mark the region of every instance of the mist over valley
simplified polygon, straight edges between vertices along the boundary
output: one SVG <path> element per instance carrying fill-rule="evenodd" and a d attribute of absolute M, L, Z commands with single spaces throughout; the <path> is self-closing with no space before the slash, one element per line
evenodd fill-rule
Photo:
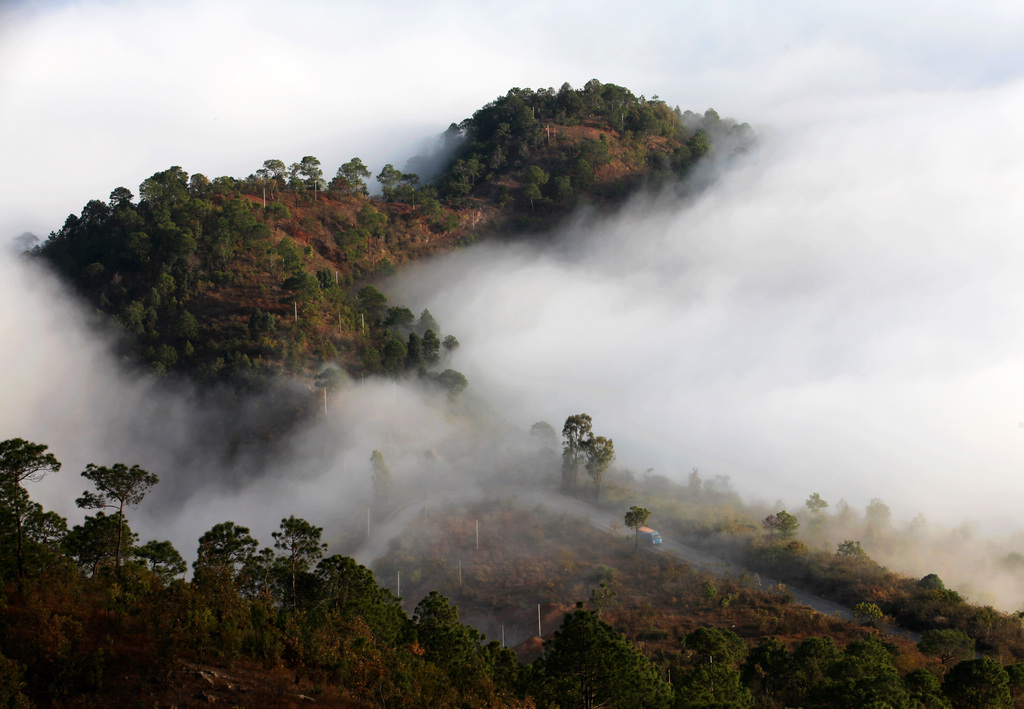
<path fill-rule="evenodd" d="M 558 427 L 569 412 L 587 411 L 616 442 L 617 469 L 683 481 L 694 467 L 707 479 L 723 478 L 746 499 L 799 512 L 811 491 L 859 510 L 879 497 L 904 525 L 919 514 L 939 530 L 958 529 L 962 539 L 1014 533 L 1020 430 L 1014 396 L 1020 335 L 1010 324 L 1021 294 L 1017 283 L 1019 210 L 997 190 L 970 189 L 972 183 L 1009 184 L 1020 167 L 990 165 L 991 138 L 962 139 L 975 114 L 950 117 L 923 136 L 909 130 L 916 119 L 867 118 L 854 130 L 845 122 L 790 134 L 770 132 L 747 153 L 727 153 L 704 165 L 683 191 L 674 187 L 635 196 L 614 215 L 584 212 L 545 238 L 488 241 L 405 268 L 380 284 L 391 302 L 427 308 L 463 343 L 451 358 L 472 384 L 466 395 L 502 432 L 470 432 L 413 382 L 351 381 L 330 397 L 328 416 L 308 421 L 287 439 L 241 451 L 216 433 L 258 415 L 259 405 L 197 392 L 187 382 L 160 382 L 114 361 L 70 296 L 26 264 L 6 261 L 8 300 L 25 302 L 25 308 L 8 312 L 7 331 L 31 331 L 33 338 L 6 341 L 5 358 L 23 375 L 9 381 L 8 428 L 49 444 L 73 470 L 96 460 L 130 460 L 167 472 L 160 490 L 159 525 L 174 524 L 173 540 L 187 550 L 195 529 L 226 518 L 246 519 L 256 529 L 295 509 L 355 518 L 369 501 L 368 455 L 376 447 L 398 456 L 410 482 L 423 472 L 422 451 L 445 449 L 444 468 L 487 477 L 502 467 L 505 444 L 472 445 L 461 439 L 522 439 L 536 420 Z M 930 556 L 881 558 L 914 574 L 935 570 L 1008 609 L 1020 604 L 1014 590 L 1003 596 L 977 585 L 976 567 L 961 573 L 947 544 Z M 65 514 L 75 482 L 48 480 L 44 499 Z M 964 551 L 987 571 L 1013 544 L 979 555 L 971 544 Z M 955 144 L 962 157 L 953 182 L 948 153 L 933 148 Z M 987 110 L 997 115 L 1015 104 L 998 93 Z M 295 395 L 310 409 L 308 384 L 296 383 Z M 985 230 L 976 229 L 972 215 L 984 215 Z"/>
<path fill-rule="evenodd" d="M 138 667 L 171 668 L 203 687 L 203 661 L 215 660 L 285 707 L 298 689 L 273 689 L 257 668 L 331 701 L 444 703 L 430 686 L 510 707 L 567 701 L 556 679 L 573 623 L 606 629 L 646 696 L 685 706 L 708 686 L 734 687 L 737 706 L 859 705 L 833 684 L 774 690 L 750 673 L 775 645 L 796 659 L 818 635 L 837 645 L 823 675 L 841 677 L 863 643 L 888 643 L 895 705 L 964 706 L 955 663 L 991 661 L 1010 702 L 1024 703 L 1024 532 L 1018 509 L 1024 494 L 1023 242 L 1024 68 L 1011 28 L 1021 11 L 997 2 L 969 18 L 942 7 L 923 25 L 915 13 L 870 3 L 861 11 L 803 7 L 789 20 L 731 3 L 683 17 L 638 8 L 621 19 L 627 58 L 613 59 L 582 40 L 611 34 L 607 21 L 575 16 L 572 37 L 555 36 L 548 21 L 572 11 L 525 6 L 499 38 L 476 8 L 447 1 L 439 14 L 398 4 L 433 42 L 370 7 L 343 18 L 325 2 L 303 3 L 323 20 L 304 45 L 294 20 L 275 27 L 249 12 L 232 34 L 186 29 L 197 18 L 222 25 L 240 6 L 147 8 L 138 24 L 91 0 L 54 8 L 6 7 L 0 85 L 13 169 L 0 182 L 0 475 L 15 470 L 17 439 L 48 445 L 61 470 L 0 481 L 0 597 L 12 632 L 0 641 L 0 670 L 42 707 L 101 690 L 84 669 L 55 674 L 18 639 L 46 626 L 67 639 L 86 627 L 67 666 L 86 667 L 115 622 L 162 639 L 140 651 Z M 160 478 L 127 512 L 111 549 L 115 505 L 90 491 L 82 470 L 136 463 Z M 175 53 L 161 41 L 141 50 L 156 19 L 223 60 L 218 78 L 188 59 L 194 92 L 171 69 Z M 126 65 L 138 98 L 130 113 L 107 114 L 126 100 L 105 85 L 86 97 L 74 83 L 132 57 L 150 56 L 151 82 Z M 86 27 L 111 40 L 59 78 L 42 53 L 79 47 Z M 349 67 L 373 51 L 384 82 L 335 69 L 331 79 L 300 76 L 299 46 L 317 67 Z M 701 642 L 729 644 L 729 683 L 703 677 Z M 70 128 L 54 107 L 62 86 L 87 118 Z M 108 669 L 117 675 L 131 654 L 111 640 Z M 239 107 L 259 88 L 261 124 Z M 640 524 L 653 526 L 665 545 L 640 544 Z M 276 39 L 277 63 L 252 49 Z M 326 41 L 351 20 L 350 42 Z M 250 73 L 237 70 L 234 56 L 253 56 Z M 435 622 L 462 639 L 438 642 Z M 403 671 L 366 680 L 389 662 Z M 891 33 L 876 24 L 891 9 Z"/>

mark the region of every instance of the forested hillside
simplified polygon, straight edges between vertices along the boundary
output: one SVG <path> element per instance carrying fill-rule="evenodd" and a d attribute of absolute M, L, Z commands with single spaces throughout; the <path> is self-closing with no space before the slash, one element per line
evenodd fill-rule
<path fill-rule="evenodd" d="M 126 187 L 113 188 L 107 200 L 92 200 L 35 252 L 52 265 L 102 314 L 113 319 L 131 356 L 157 373 L 183 372 L 204 382 L 224 380 L 256 390 L 274 373 L 310 376 L 331 367 L 351 375 L 421 373 L 437 379 L 444 372 L 443 355 L 459 345 L 455 334 L 443 332 L 423 304 L 390 303 L 374 284 L 407 262 L 496 234 L 544 233 L 583 203 L 609 209 L 640 188 L 673 182 L 719 146 L 734 151 L 752 140 L 749 127 L 720 119 L 712 109 L 701 115 L 669 108 L 663 101 L 635 96 L 625 88 L 593 80 L 580 89 L 513 90 L 448 129 L 444 136 L 442 169 L 437 175 L 417 174 L 385 165 L 376 175 L 357 157 L 329 172 L 314 155 L 289 164 L 272 158 L 246 178 L 203 176 L 173 166 L 143 181 L 137 197 Z M 464 384 L 455 371 L 438 383 L 454 391 Z M 378 184 L 380 193 L 371 197 L 367 182 Z M 435 159 L 410 160 L 427 168 Z"/>
<path fill-rule="evenodd" d="M 797 516 L 780 510 L 760 523 L 723 483 L 672 485 L 619 472 L 609 478 L 601 502 L 587 489 L 575 493 L 623 520 L 603 529 L 562 511 L 556 487 L 564 484 L 556 451 L 541 445 L 527 481 L 552 505 L 519 506 L 503 470 L 487 481 L 494 495 L 465 508 L 424 509 L 371 572 L 343 552 L 360 537 L 356 530 L 329 549 L 318 521 L 286 516 L 268 540 L 257 540 L 244 523 L 226 520 L 197 533 L 190 579 L 182 555 L 167 540 L 140 540 L 130 527 L 130 509 L 145 505 L 160 476 L 133 465 L 89 465 L 81 474 L 88 489 L 74 502 L 88 514 L 74 526 L 32 500 L 32 486 L 47 475 L 68 474 L 44 444 L 9 438 L 0 444 L 0 703 L 9 707 L 192 706 L 223 702 L 242 707 L 340 706 L 637 707 L 1008 707 L 1024 705 L 1024 646 L 1020 618 L 969 605 L 932 575 L 915 582 L 881 569 L 850 539 L 829 555 L 808 553 Z M 635 529 L 652 520 L 671 538 L 682 525 L 701 535 L 724 534 L 755 568 L 776 571 L 781 556 L 790 565 L 803 558 L 808 580 L 838 578 L 861 600 L 853 623 L 799 606 L 784 583 L 766 585 L 754 574 L 698 569 L 637 541 Z M 390 489 L 388 463 L 378 450 L 372 457 L 379 514 L 422 498 Z M 919 642 L 885 628 L 885 620 L 908 621 L 907 609 L 921 613 Z M 806 516 L 819 530 L 839 522 L 823 513 L 820 496 L 811 495 Z"/>
<path fill-rule="evenodd" d="M 409 378 L 437 391 L 428 414 L 450 428 L 427 448 L 392 421 L 379 451 L 359 439 L 361 469 L 335 466 L 345 499 L 328 519 L 221 520 L 208 529 L 190 529 L 192 549 L 133 533 L 132 517 L 175 472 L 108 460 L 67 472 L 43 442 L 0 439 L 0 707 L 182 706 L 497 707 L 1024 707 L 1024 627 L 1021 616 L 973 602 L 934 574 L 905 577 L 876 560 L 889 553 L 921 554 L 925 543 L 920 525 L 897 529 L 884 502 L 874 499 L 862 514 L 812 493 L 800 509 L 744 502 L 725 478 L 703 479 L 696 469 L 682 482 L 617 467 L 613 431 L 595 429 L 588 413 L 569 415 L 560 430 L 540 420 L 527 433 L 460 394 L 472 383 L 455 369 L 460 341 L 423 303 L 392 302 L 385 279 L 413 261 L 486 239 L 524 239 L 542 247 L 578 209 L 611 212 L 641 190 L 686 191 L 711 156 L 739 153 L 754 140 L 750 128 L 706 111 L 697 115 L 595 80 L 578 89 L 511 90 L 444 132 L 439 153 L 371 170 L 358 156 L 330 170 L 315 157 L 266 160 L 248 177 L 208 177 L 173 167 L 89 203 L 32 253 L 59 273 L 90 306 L 95 328 L 112 335 L 126 361 L 165 381 L 189 380 L 224 421 L 204 433 L 218 445 L 199 446 L 203 475 L 213 475 L 243 438 L 266 446 L 244 461 L 254 480 L 281 462 L 276 444 L 314 413 L 347 378 Z M 79 473 L 84 492 L 69 502 L 82 511 L 77 525 L 36 501 L 33 486 L 45 477 Z M 842 614 L 822 614 L 798 603 L 794 588 L 842 605 Z M 1013 552 L 997 560 L 1006 578 L 1024 580 L 1024 562 Z M 685 545 L 714 562 L 700 567 L 675 553 Z M 660 529 L 665 548 L 642 542 L 644 524 Z M 319 445 L 315 464 L 324 467 L 337 449 Z M 391 382 L 388 417 L 403 407 Z M 441 504 L 456 487 L 467 505 Z M 353 558 L 374 548 L 372 570 Z M 258 540 L 252 528 L 275 530 Z"/>

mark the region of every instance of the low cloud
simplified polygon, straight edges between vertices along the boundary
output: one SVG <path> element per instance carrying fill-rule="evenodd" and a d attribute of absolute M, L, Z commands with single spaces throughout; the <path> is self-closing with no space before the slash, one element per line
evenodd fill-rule
<path fill-rule="evenodd" d="M 1010 117 L 1021 107 L 1020 86 L 968 96 L 908 97 L 867 102 L 858 113 L 794 133 L 769 135 L 760 148 L 722 173 L 710 188 L 680 199 L 677 194 L 637 199 L 615 218 L 585 220 L 569 229 L 552 248 L 493 244 L 419 267 L 394 285 L 401 297 L 430 306 L 464 341 L 463 367 L 473 384 L 522 426 L 543 417 L 558 425 L 568 413 L 589 412 L 601 432 L 615 437 L 620 463 L 677 477 L 696 466 L 710 474 L 729 474 L 740 491 L 774 499 L 802 501 L 811 491 L 857 503 L 882 496 L 898 514 L 910 517 L 919 512 L 947 519 L 1016 520 L 1024 420 L 1024 333 L 1015 325 L 1024 295 L 1020 282 L 1024 210 L 1014 196 L 1024 171 L 1023 136 Z M 986 119 L 1008 130 L 985 132 Z"/>
<path fill-rule="evenodd" d="M 614 438 L 620 467 L 682 479 L 694 466 L 707 478 L 728 475 L 743 497 L 778 501 L 796 510 L 811 491 L 858 508 L 881 497 L 903 521 L 921 513 L 937 527 L 995 533 L 1016 522 L 1024 437 L 1024 332 L 1016 324 L 1022 303 L 1024 208 L 1013 198 L 1024 169 L 1022 130 L 1008 120 L 1021 106 L 1019 86 L 970 96 L 924 97 L 870 103 L 860 113 L 791 133 L 765 133 L 759 148 L 730 162 L 695 189 L 639 197 L 614 216 L 583 214 L 540 248 L 535 241 L 489 242 L 415 266 L 384 285 L 391 301 L 427 308 L 463 343 L 449 364 L 467 375 L 475 429 L 448 414 L 444 399 L 410 383 L 354 382 L 329 402 L 328 412 L 280 443 L 272 460 L 258 444 L 235 446 L 223 434 L 235 420 L 258 421 L 259 411 L 225 407 L 216 392 L 203 394 L 130 372 L 89 324 L 93 318 L 47 275 L 22 259 L 0 257 L 0 286 L 4 300 L 19 305 L 2 311 L 4 382 L 3 434 L 48 443 L 66 468 L 32 489 L 34 499 L 76 520 L 72 501 L 84 487 L 76 474 L 88 463 L 140 463 L 163 480 L 131 520 L 143 537 L 169 538 L 187 555 L 201 532 L 226 518 L 251 527 L 265 545 L 280 518 L 293 513 L 325 526 L 329 539 L 358 526 L 370 501 L 369 452 L 382 449 L 403 483 L 466 490 L 469 481 L 503 468 L 538 419 L 559 427 L 567 414 L 589 412 L 598 434 Z M 1014 548 L 1012 539 L 999 547 L 973 546 L 993 559 Z M 1000 134 L 978 130 L 985 118 L 1010 127 Z M 915 573 L 920 559 L 890 562 Z M 998 596 L 1000 606 L 1015 607 L 1020 599 Z M 956 569 L 943 577 L 957 585 Z"/>
<path fill-rule="evenodd" d="M 29 488 L 32 499 L 78 523 L 84 514 L 73 502 L 89 484 L 78 475 L 89 464 L 135 463 L 160 476 L 160 482 L 130 516 L 133 529 L 145 538 L 169 538 L 187 558 L 193 555 L 199 534 L 228 518 L 247 527 L 267 546 L 280 519 L 295 514 L 325 528 L 325 540 L 337 542 L 342 534 L 360 526 L 372 501 L 369 455 L 375 448 L 383 451 L 404 494 L 425 482 L 432 488 L 469 489 L 466 477 L 480 474 L 471 461 L 483 459 L 479 450 L 491 444 L 486 415 L 475 417 L 479 425 L 470 434 L 458 417 L 448 416 L 450 404 L 443 392 L 411 382 L 398 384 L 374 379 L 348 383 L 330 396 L 324 413 L 318 393 L 300 382 L 278 381 L 273 400 L 248 400 L 225 388 L 197 389 L 186 381 L 153 377 L 116 358 L 116 330 L 102 336 L 105 325 L 33 261 L 0 252 L 0 299 L 19 306 L 0 310 L 0 366 L 6 374 L 0 382 L 0 440 L 16 437 L 47 444 L 64 467 Z M 282 429 L 280 415 L 299 405 L 315 413 L 288 431 Z"/>
<path fill-rule="evenodd" d="M 463 344 L 451 365 L 468 375 L 471 395 L 496 410 L 495 433 L 463 450 L 467 436 L 437 401 L 414 387 L 355 383 L 330 403 L 329 413 L 284 443 L 278 459 L 266 460 L 260 446 L 231 447 L 220 436 L 233 416 L 256 421 L 259 412 L 225 409 L 215 395 L 154 381 L 128 370 L 62 289 L 43 273 L 0 253 L 0 355 L 3 435 L 48 443 L 66 467 L 32 489 L 33 498 L 73 518 L 85 463 L 137 462 L 162 476 L 161 484 L 132 518 L 137 531 L 168 537 L 188 555 L 198 533 L 227 518 L 251 526 L 265 544 L 275 520 L 292 513 L 337 528 L 369 500 L 369 450 L 387 449 L 402 475 L 455 475 L 489 466 L 487 455 L 543 418 L 559 428 L 566 415 L 588 411 L 599 434 L 614 437 L 620 465 L 679 478 L 697 466 L 707 478 L 727 474 L 741 493 L 798 507 L 811 491 L 860 507 L 879 496 L 905 520 L 920 512 L 937 524 L 992 531 L 1017 522 L 1024 435 L 1024 333 L 1018 325 L 1022 308 L 1024 141 L 1020 3 L 991 3 L 966 13 L 955 3 L 897 7 L 870 2 L 842 8 L 806 3 L 787 13 L 738 3 L 618 12 L 616 7 L 516 5 L 502 23 L 472 3 L 392 4 L 343 10 L 313 1 L 284 16 L 262 5 L 159 3 L 137 14 L 104 2 L 74 2 L 41 10 L 24 3 L 5 8 L 0 51 L 0 97 L 10 165 L 0 197 L 6 240 L 27 228 L 41 235 L 59 227 L 64 214 L 177 163 L 191 173 L 246 175 L 272 156 L 289 162 L 314 153 L 328 172 L 357 154 L 376 172 L 386 161 L 400 165 L 418 143 L 511 87 L 579 85 L 594 77 L 695 110 L 708 106 L 760 126 L 761 147 L 723 169 L 707 189 L 639 198 L 614 218 L 582 217 L 545 247 L 488 243 L 419 266 L 388 284 L 390 300 L 428 308 Z M 614 31 L 628 51 L 608 53 L 592 40 Z M 439 473 L 422 455 L 427 449 L 446 462 Z M 370 57 L 374 72 L 352 72 Z"/>

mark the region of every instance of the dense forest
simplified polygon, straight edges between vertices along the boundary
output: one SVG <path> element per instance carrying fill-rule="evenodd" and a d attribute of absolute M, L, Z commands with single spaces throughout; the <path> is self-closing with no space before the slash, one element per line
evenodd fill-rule
<path fill-rule="evenodd" d="M 102 461 L 82 469 L 81 522 L 75 525 L 32 499 L 32 485 L 62 469 L 46 445 L 1 432 L 0 450 L 0 707 L 185 706 L 222 702 L 235 706 L 528 707 L 1024 707 L 1024 628 L 1021 617 L 971 602 L 932 573 L 916 579 L 890 571 L 872 555 L 921 549 L 919 528 L 898 528 L 880 499 L 862 513 L 812 492 L 801 510 L 744 503 L 724 478 L 704 479 L 696 469 L 682 482 L 616 467 L 614 432 L 596 430 L 589 414 L 507 435 L 509 452 L 479 477 L 482 499 L 465 507 L 423 506 L 370 569 L 352 558 L 371 533 L 353 525 L 324 538 L 324 521 L 287 515 L 268 539 L 256 540 L 244 519 L 194 530 L 195 549 L 177 549 L 168 540 L 138 538 L 129 519 L 170 471 L 148 471 L 127 462 Z M 246 178 L 202 176 L 173 166 L 144 180 L 136 194 L 121 186 L 69 219 L 29 256 L 48 265 L 90 305 L 93 328 L 111 337 L 125 361 L 164 381 L 187 379 L 201 390 L 261 404 L 258 425 L 232 419 L 226 437 L 257 438 L 270 450 L 349 378 L 413 379 L 451 405 L 442 415 L 472 431 L 479 410 L 455 407 L 471 384 L 454 366 L 459 340 L 420 303 L 391 302 L 386 279 L 410 262 L 486 239 L 526 239 L 543 248 L 560 224 L 581 210 L 612 211 L 643 190 L 687 194 L 710 159 L 741 154 L 755 140 L 750 128 L 708 110 L 698 115 L 593 79 L 580 89 L 513 89 L 444 131 L 438 153 L 374 172 L 356 156 L 330 174 L 313 155 L 290 164 L 270 158 Z M 433 491 L 399 485 L 387 451 L 367 454 L 374 525 L 400 518 Z M 816 612 L 798 602 L 791 588 L 819 595 L 853 612 L 843 616 Z M 713 556 L 719 568 L 688 562 L 677 552 L 685 546 Z M 659 528 L 669 552 L 640 542 L 645 523 Z M 1011 555 L 999 560 L 1010 577 L 1024 573 L 1024 557 Z M 442 455 L 427 451 L 428 464 L 443 468 Z"/>

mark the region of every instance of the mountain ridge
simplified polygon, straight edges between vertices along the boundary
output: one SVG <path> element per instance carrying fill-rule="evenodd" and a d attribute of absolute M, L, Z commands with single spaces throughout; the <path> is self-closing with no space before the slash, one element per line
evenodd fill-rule
<path fill-rule="evenodd" d="M 176 165 L 142 182 L 139 202 L 126 187 L 113 189 L 108 202 L 92 200 L 33 252 L 52 265 L 99 312 L 114 318 L 130 337 L 126 354 L 158 374 L 178 372 L 202 381 L 227 380 L 257 385 L 278 372 L 309 377 L 332 365 L 352 376 L 379 374 L 398 376 L 432 369 L 416 349 L 409 323 L 387 321 L 399 305 L 382 302 L 374 284 L 407 263 L 483 239 L 527 235 L 542 239 L 583 204 L 608 211 L 639 190 L 682 178 L 721 141 L 743 146 L 753 140 L 749 126 L 722 119 L 710 108 L 702 117 L 594 80 L 581 89 L 512 90 L 448 129 L 444 138 L 452 155 L 441 172 L 422 185 L 419 175 L 386 165 L 377 176 L 382 195 L 369 195 L 370 169 L 357 157 L 344 164 L 328 182 L 316 157 L 308 156 L 288 167 L 281 160 L 269 160 L 247 178 L 191 176 Z"/>

